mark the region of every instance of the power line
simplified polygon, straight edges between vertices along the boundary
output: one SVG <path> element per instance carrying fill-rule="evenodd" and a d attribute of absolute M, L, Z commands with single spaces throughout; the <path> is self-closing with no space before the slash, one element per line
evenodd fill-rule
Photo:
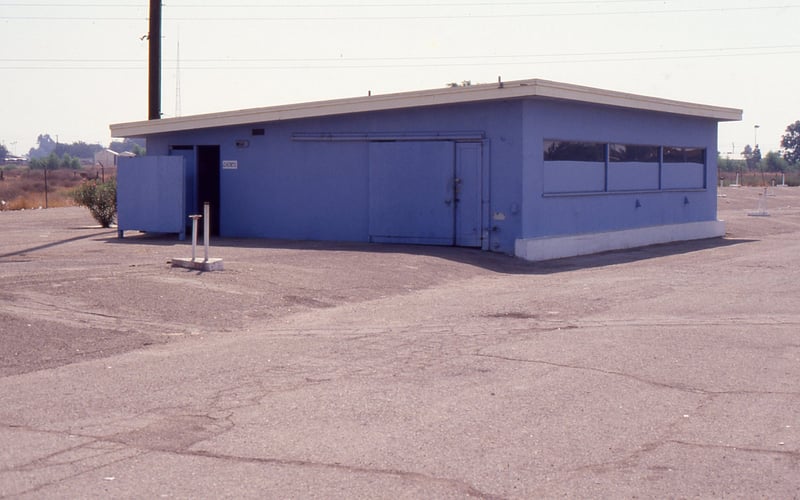
<path fill-rule="evenodd" d="M 800 4 L 785 4 L 787 5 L 764 6 L 720 7 L 708 8 L 649 10 L 636 10 L 593 12 L 559 12 L 549 13 L 545 12 L 527 13 L 492 14 L 471 14 L 415 15 L 400 15 L 330 16 L 282 16 L 212 17 L 164 17 L 164 21 L 199 22 L 254 22 L 321 21 L 366 21 L 389 20 L 434 20 L 479 19 L 532 18 L 557 17 L 591 17 L 629 15 L 697 14 L 702 13 L 778 10 L 798 8 Z M 1 16 L 0 20 L 70 21 L 136 21 L 144 19 L 140 17 L 78 16 Z"/>
<path fill-rule="evenodd" d="M 490 56 L 457 56 L 450 58 L 364 58 L 347 60 L 331 59 L 267 60 L 232 60 L 233 63 L 250 62 L 270 62 L 287 64 L 232 66 L 211 65 L 185 66 L 186 60 L 181 61 L 180 70 L 293 70 L 396 69 L 407 68 L 529 65 L 626 62 L 646 61 L 684 60 L 711 58 L 744 57 L 793 54 L 800 53 L 800 47 L 792 46 L 761 51 L 715 53 L 711 52 L 691 54 L 649 53 L 645 52 L 633 53 L 620 52 L 614 53 L 577 53 L 569 55 L 544 55 L 532 57 L 546 57 L 550 60 L 531 60 L 529 56 L 506 56 L 502 58 L 526 58 L 530 60 L 515 60 L 492 61 Z M 135 63 L 139 65 L 94 66 L 90 65 L 70 66 L 14 66 L 0 67 L 0 71 L 5 70 L 104 70 L 135 70 L 140 71 L 147 66 L 145 60 L 128 60 L 123 62 Z M 196 60 L 193 62 L 220 62 L 226 60 Z M 97 60 L 85 60 L 96 64 Z M 165 69 L 176 70 L 177 66 Z M 70 60 L 75 63 L 81 60 Z"/>
<path fill-rule="evenodd" d="M 419 3 L 367 4 L 361 3 L 321 4 L 278 4 L 268 5 L 246 4 L 172 4 L 166 5 L 169 9 L 176 8 L 404 8 L 437 7 L 514 6 L 531 6 L 536 7 L 548 5 L 591 5 L 629 3 L 658 3 L 664 0 L 552 0 L 535 2 L 525 1 L 485 2 Z M 143 8 L 142 4 L 120 4 L 76 3 L 69 4 L 57 3 L 0 2 L 0 6 L 21 7 L 30 7 L 109 8 Z"/>
<path fill-rule="evenodd" d="M 576 52 L 561 52 L 530 54 L 453 55 L 439 56 L 353 57 L 305 58 L 204 58 L 192 59 L 180 58 L 184 63 L 213 62 L 293 62 L 301 63 L 312 62 L 328 62 L 332 63 L 351 62 L 401 61 L 413 61 L 426 60 L 431 61 L 475 59 L 506 59 L 562 57 L 609 56 L 633 56 L 644 55 L 653 56 L 657 54 L 681 54 L 704 53 L 709 56 L 726 55 L 725 52 L 738 52 L 730 55 L 744 55 L 740 51 L 753 51 L 800 50 L 800 45 L 794 44 L 782 45 L 697 48 L 681 49 L 667 49 L 628 51 Z M 44 58 L 0 58 L 0 62 L 79 63 L 139 63 L 144 59 Z"/>

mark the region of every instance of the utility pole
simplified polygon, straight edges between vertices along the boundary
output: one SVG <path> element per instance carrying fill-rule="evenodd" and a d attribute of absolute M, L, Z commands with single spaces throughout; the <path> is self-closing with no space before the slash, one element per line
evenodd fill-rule
<path fill-rule="evenodd" d="M 161 115 L 161 16 L 161 0 L 150 0 L 149 33 L 148 32 L 149 46 L 149 105 L 148 120 L 160 119 Z"/>

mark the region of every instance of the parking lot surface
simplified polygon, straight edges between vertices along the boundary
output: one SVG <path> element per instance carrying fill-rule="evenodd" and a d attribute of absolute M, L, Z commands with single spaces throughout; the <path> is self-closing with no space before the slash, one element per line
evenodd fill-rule
<path fill-rule="evenodd" d="M 190 246 L 173 235 L 133 234 L 120 241 L 113 230 L 98 228 L 83 208 L 0 213 L 0 498 L 327 498 L 742 497 L 794 498 L 800 496 L 800 189 L 721 188 L 718 214 L 727 224 L 727 237 L 538 263 L 467 249 L 433 247 L 221 239 L 212 241 L 211 256 L 224 259 L 225 271 L 203 273 L 170 266 L 171 258 L 190 256 Z"/>

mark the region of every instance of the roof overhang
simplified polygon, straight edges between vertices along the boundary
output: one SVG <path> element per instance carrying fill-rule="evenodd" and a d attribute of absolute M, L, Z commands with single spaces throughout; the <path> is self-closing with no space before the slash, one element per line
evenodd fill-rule
<path fill-rule="evenodd" d="M 658 98 L 537 79 L 525 80 L 379 95 L 266 107 L 154 120 L 112 124 L 110 128 L 112 137 L 144 137 L 150 135 L 190 130 L 243 125 L 307 118 L 464 103 L 537 97 L 579 102 L 704 118 L 720 121 L 738 121 L 742 119 L 742 110 Z"/>

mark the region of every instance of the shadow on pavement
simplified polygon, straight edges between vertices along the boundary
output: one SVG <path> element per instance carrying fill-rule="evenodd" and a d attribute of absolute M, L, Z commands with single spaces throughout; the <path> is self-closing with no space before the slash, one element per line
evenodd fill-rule
<path fill-rule="evenodd" d="M 330 252 L 355 252 L 418 255 L 440 258 L 505 274 L 545 274 L 628 263 L 652 258 L 676 255 L 753 242 L 758 240 L 716 238 L 663 244 L 624 250 L 611 251 L 598 254 L 573 257 L 541 262 L 529 262 L 512 256 L 469 248 L 438 246 L 345 242 L 311 241 L 263 239 L 213 238 L 210 247 L 220 249 L 228 248 L 313 251 Z M 141 244 L 165 246 L 191 246 L 190 238 L 180 242 L 175 234 L 140 233 L 122 238 L 108 238 L 105 242 L 115 244 Z M 202 248 L 202 240 L 198 240 L 198 248 Z"/>
<path fill-rule="evenodd" d="M 93 238 L 101 235 L 105 233 L 93 233 L 91 234 L 83 235 L 47 243 L 23 249 L 16 251 L 3 254 L 0 254 L 0 259 L 24 255 L 34 252 L 54 247 L 73 242 L 81 240 Z"/>

